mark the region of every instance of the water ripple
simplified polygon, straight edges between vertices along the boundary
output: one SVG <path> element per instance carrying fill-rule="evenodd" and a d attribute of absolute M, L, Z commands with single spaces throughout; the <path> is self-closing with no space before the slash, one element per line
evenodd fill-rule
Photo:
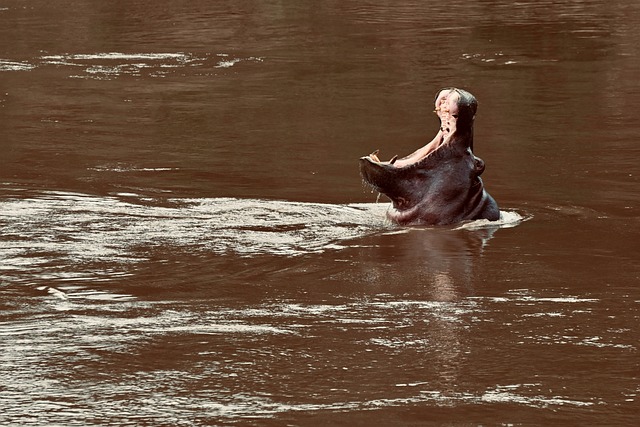
<path fill-rule="evenodd" d="M 178 52 L 158 52 L 134 53 L 112 52 L 96 52 L 98 53 L 45 55 L 35 58 L 30 61 L 19 61 L 7 59 L 0 59 L 0 72 L 7 71 L 30 71 L 38 68 L 53 67 L 67 69 L 70 78 L 105 80 L 128 76 L 137 77 L 145 76 L 152 77 L 164 77 L 186 72 L 193 75 L 206 75 L 215 74 L 215 69 L 224 69 L 233 67 L 241 62 L 258 63 L 263 62 L 264 58 L 255 56 L 245 57 L 234 57 L 226 53 L 213 53 L 197 54 Z"/>

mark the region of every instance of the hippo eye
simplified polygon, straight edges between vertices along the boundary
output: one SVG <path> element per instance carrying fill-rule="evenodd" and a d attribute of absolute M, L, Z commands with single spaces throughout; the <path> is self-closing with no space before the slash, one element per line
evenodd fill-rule
<path fill-rule="evenodd" d="M 458 118 L 458 114 L 452 114 L 453 117 L 457 119 Z"/>

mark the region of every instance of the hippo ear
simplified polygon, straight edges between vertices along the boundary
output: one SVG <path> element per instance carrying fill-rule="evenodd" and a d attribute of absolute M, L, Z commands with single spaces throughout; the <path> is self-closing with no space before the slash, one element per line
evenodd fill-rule
<path fill-rule="evenodd" d="M 485 165 L 484 161 L 480 158 L 476 156 L 474 156 L 474 171 L 476 175 L 476 176 L 480 176 L 484 171 L 485 169 Z"/>

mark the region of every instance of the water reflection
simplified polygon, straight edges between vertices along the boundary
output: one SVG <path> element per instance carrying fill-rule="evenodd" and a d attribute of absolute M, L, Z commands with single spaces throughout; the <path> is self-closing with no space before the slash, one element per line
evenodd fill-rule
<path fill-rule="evenodd" d="M 454 301 L 473 292 L 474 266 L 482 261 L 483 250 L 488 245 L 497 228 L 491 227 L 477 229 L 425 228 L 412 228 L 399 230 L 359 239 L 358 243 L 367 248 L 372 248 L 376 250 L 364 250 L 360 254 L 365 264 L 356 272 L 379 291 L 420 290 L 432 300 L 439 301 Z M 521 217 L 515 213 L 513 217 L 517 223 Z M 374 261 L 382 259 L 386 262 L 378 264 Z"/>
<path fill-rule="evenodd" d="M 461 378 L 467 367 L 470 335 L 474 333 L 465 319 L 475 308 L 466 303 L 465 298 L 475 293 L 477 269 L 481 267 L 483 250 L 489 243 L 496 229 L 464 230 L 454 230 L 443 228 L 413 228 L 368 237 L 356 241 L 362 247 L 357 252 L 357 263 L 352 263 L 350 269 L 331 275 L 331 282 L 361 284 L 357 290 L 369 294 L 389 295 L 398 299 L 409 294 L 420 301 L 388 303 L 391 310 L 403 308 L 404 326 L 391 329 L 391 339 L 376 338 L 372 341 L 396 351 L 416 351 L 414 359 L 406 362 L 404 381 L 399 381 L 412 393 L 418 386 L 438 390 L 441 399 L 459 393 Z M 427 365 L 430 375 L 421 372 Z M 399 358 L 396 363 L 403 364 Z"/>

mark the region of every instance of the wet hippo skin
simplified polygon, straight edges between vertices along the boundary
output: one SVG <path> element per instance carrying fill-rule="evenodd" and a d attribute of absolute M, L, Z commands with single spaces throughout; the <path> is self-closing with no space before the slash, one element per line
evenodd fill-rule
<path fill-rule="evenodd" d="M 485 167 L 484 162 L 473 154 L 473 126 L 477 105 L 475 97 L 465 90 L 454 88 L 446 88 L 437 93 L 435 103 L 435 111 L 441 122 L 440 128 L 433 140 L 406 157 L 400 158 L 395 157 L 388 161 L 380 161 L 377 151 L 360 159 L 360 172 L 365 182 L 376 190 L 390 198 L 393 203 L 386 215 L 390 220 L 401 225 L 444 225 L 477 219 L 498 220 L 500 216 L 498 205 L 485 189 L 480 177 Z"/>

